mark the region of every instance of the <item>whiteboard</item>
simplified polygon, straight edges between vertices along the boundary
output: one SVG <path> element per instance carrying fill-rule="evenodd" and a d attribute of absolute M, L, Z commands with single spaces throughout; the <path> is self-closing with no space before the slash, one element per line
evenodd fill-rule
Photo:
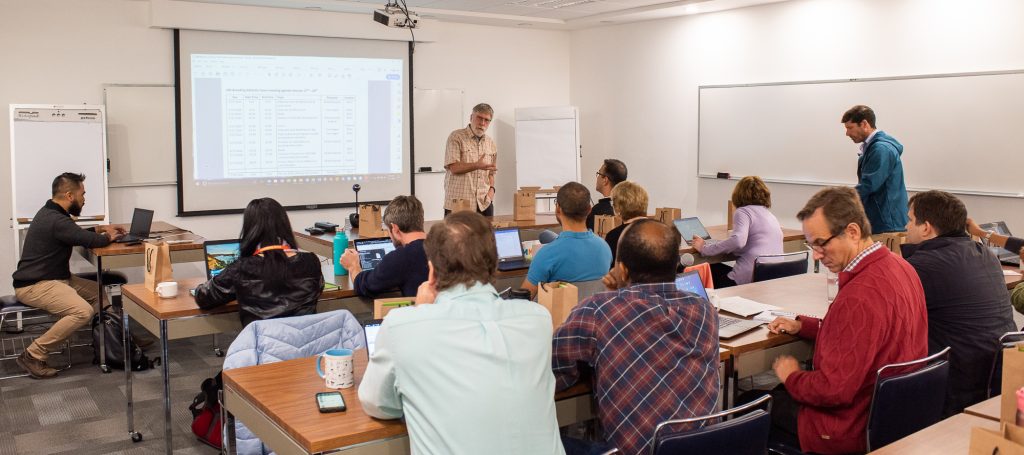
<path fill-rule="evenodd" d="M 32 218 L 48 199 L 52 199 L 51 184 L 55 177 L 65 172 L 84 173 L 87 178 L 85 182 L 87 195 L 82 217 L 107 217 L 107 182 L 105 169 L 106 151 L 104 121 L 104 110 L 102 106 L 12 105 L 10 107 L 11 129 L 11 178 L 13 210 L 14 217 L 19 220 Z"/>
<path fill-rule="evenodd" d="M 516 120 L 516 155 L 517 187 L 536 186 L 547 188 L 563 185 L 570 181 L 580 181 L 579 117 L 577 108 L 570 106 L 557 107 L 516 108 L 515 112 Z"/>
<path fill-rule="evenodd" d="M 699 88 L 699 175 L 712 177 L 718 172 L 729 172 L 733 176 L 757 175 L 769 180 L 817 184 L 855 184 L 858 146 L 848 139 L 840 119 L 847 109 L 857 104 L 866 104 L 876 111 L 878 127 L 905 145 L 902 157 L 907 187 L 913 189 L 938 189 L 971 194 L 1023 196 L 1019 170 L 1024 169 L 1024 153 L 1015 134 L 1024 123 L 1024 71 L 1003 72 L 733 86 L 704 86 Z"/>
<path fill-rule="evenodd" d="M 168 85 L 107 85 L 104 90 L 107 119 L 107 134 L 110 163 L 110 187 L 165 184 L 174 184 L 177 178 L 175 101 L 175 88 Z"/>
<path fill-rule="evenodd" d="M 414 138 L 413 143 L 415 148 L 413 169 L 414 173 L 421 167 L 431 167 L 433 171 L 443 171 L 445 150 L 449 134 L 456 129 L 464 128 L 468 123 L 468 117 L 464 115 L 463 106 L 463 91 L 458 89 L 430 89 L 414 88 L 413 93 Z"/>

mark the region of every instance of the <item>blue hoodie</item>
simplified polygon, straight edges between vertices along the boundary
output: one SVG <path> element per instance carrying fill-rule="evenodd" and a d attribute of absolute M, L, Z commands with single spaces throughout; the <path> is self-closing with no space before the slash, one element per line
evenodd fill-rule
<path fill-rule="evenodd" d="M 879 129 L 866 147 L 864 153 L 858 160 L 857 174 L 859 181 L 856 187 L 871 225 L 873 233 L 904 231 L 908 220 L 908 198 L 901 159 L 900 158 L 904 147 L 896 140 Z"/>

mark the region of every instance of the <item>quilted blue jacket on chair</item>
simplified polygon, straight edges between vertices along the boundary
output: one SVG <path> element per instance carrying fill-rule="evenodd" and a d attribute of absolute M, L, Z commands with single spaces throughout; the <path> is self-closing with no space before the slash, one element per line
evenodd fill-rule
<path fill-rule="evenodd" d="M 258 321 L 253 322 L 244 328 L 230 346 L 222 369 L 226 370 L 317 355 L 327 350 L 338 348 L 353 349 L 365 347 L 365 339 L 361 325 L 349 311 L 339 310 L 326 313 Z M 240 422 L 236 422 L 236 446 L 238 454 L 269 454 L 269 450 Z"/>

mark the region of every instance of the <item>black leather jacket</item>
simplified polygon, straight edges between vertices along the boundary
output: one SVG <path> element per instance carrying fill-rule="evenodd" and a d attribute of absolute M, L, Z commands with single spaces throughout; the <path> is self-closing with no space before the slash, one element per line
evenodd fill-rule
<path fill-rule="evenodd" d="M 288 258 L 287 279 L 287 288 L 283 291 L 270 291 L 262 275 L 264 257 L 259 256 L 243 257 L 225 268 L 219 275 L 197 287 L 195 299 L 201 309 L 211 309 L 238 300 L 240 307 L 240 316 L 243 326 L 255 320 L 312 314 L 316 313 L 316 303 L 323 290 L 324 282 L 320 262 L 316 255 L 308 252 L 301 252 Z"/>

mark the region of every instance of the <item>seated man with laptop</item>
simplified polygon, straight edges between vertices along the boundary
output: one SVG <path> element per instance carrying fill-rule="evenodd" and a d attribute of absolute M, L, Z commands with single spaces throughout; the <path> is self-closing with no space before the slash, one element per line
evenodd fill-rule
<path fill-rule="evenodd" d="M 599 279 L 605 275 L 611 262 L 611 252 L 605 241 L 586 228 L 585 221 L 591 207 L 589 190 L 578 182 L 569 182 L 559 188 L 556 198 L 556 215 L 562 230 L 557 239 L 546 245 L 538 251 L 529 267 L 528 274 L 521 287 L 528 290 L 532 297 L 536 295 L 539 284 L 556 281 L 579 282 Z"/>
<path fill-rule="evenodd" d="M 98 300 L 98 286 L 96 282 L 75 276 L 70 271 L 69 261 L 74 247 L 98 248 L 106 246 L 124 233 L 123 228 L 112 226 L 98 226 L 83 230 L 71 217 L 80 215 L 85 202 L 85 175 L 64 172 L 52 181 L 52 197 L 34 216 L 25 236 L 22 252 L 15 271 L 12 275 L 16 298 L 25 305 L 45 311 L 58 318 L 51 328 L 33 341 L 16 360 L 17 364 L 36 380 L 57 376 L 57 371 L 46 364 L 50 352 L 56 351 L 74 332 L 91 321 L 95 311 L 94 306 Z"/>
<path fill-rule="evenodd" d="M 604 430 L 603 440 L 592 442 L 563 438 L 567 454 L 595 453 L 600 446 L 611 445 L 625 454 L 649 453 L 655 426 L 662 421 L 707 415 L 717 410 L 720 381 L 718 372 L 719 346 L 716 325 L 703 322 L 715 320 L 715 310 L 709 301 L 678 289 L 674 281 L 681 238 L 677 231 L 657 221 L 643 218 L 628 225 L 619 240 L 616 264 L 603 280 L 612 292 L 597 293 L 579 303 L 553 336 L 552 367 L 559 390 L 565 390 L 581 380 L 583 364 L 593 369 L 593 395 L 596 400 L 596 414 Z"/>
<path fill-rule="evenodd" d="M 135 208 L 134 210 L 129 232 L 114 242 L 119 243 L 139 243 L 149 238 L 151 230 L 154 211 L 140 208 Z"/>
<path fill-rule="evenodd" d="M 551 314 L 539 305 L 523 300 L 502 300 L 492 285 L 496 274 L 497 255 L 491 227 L 485 217 L 470 211 L 455 212 L 433 226 L 423 244 L 429 261 L 429 279 L 420 286 L 415 306 L 391 310 L 379 328 L 368 330 L 368 343 L 373 350 L 357 393 L 365 414 L 384 419 L 405 418 L 412 454 L 517 454 L 558 455 L 564 453 L 559 437 L 554 400 L 555 379 L 551 371 Z"/>
<path fill-rule="evenodd" d="M 967 211 L 965 205 L 952 194 L 935 190 L 917 193 L 909 199 L 909 221 L 906 227 L 907 238 L 901 249 L 902 256 L 916 269 L 923 285 L 927 307 L 929 352 L 934 353 L 951 346 L 949 381 L 947 386 L 944 415 L 949 416 L 960 413 L 966 407 L 986 399 L 991 364 L 1000 347 L 996 341 L 1003 333 L 1016 331 L 1002 269 L 995 255 L 986 247 L 972 240 L 967 233 Z"/>
<path fill-rule="evenodd" d="M 372 298 L 386 292 L 398 290 L 404 296 L 414 296 L 420 284 L 427 280 L 428 272 L 426 255 L 423 246 L 423 241 L 426 236 L 424 229 L 424 213 L 422 203 L 414 196 L 396 196 L 387 206 L 382 218 L 389 236 L 387 239 L 355 239 L 355 249 L 347 249 L 341 258 L 341 263 L 349 272 L 352 278 L 355 291 L 360 295 Z"/>

